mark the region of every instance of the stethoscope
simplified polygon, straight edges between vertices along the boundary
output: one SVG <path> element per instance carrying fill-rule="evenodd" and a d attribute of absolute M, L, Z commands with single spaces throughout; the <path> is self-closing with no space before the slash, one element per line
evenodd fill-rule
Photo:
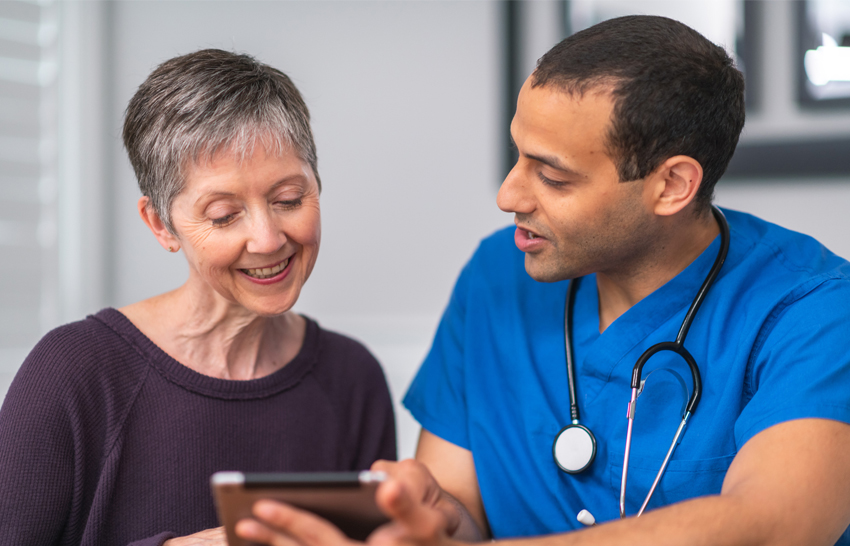
<path fill-rule="evenodd" d="M 620 517 L 625 518 L 625 499 L 629 460 L 637 398 L 643 387 L 641 376 L 643 367 L 652 356 L 663 351 L 674 352 L 685 360 L 691 371 L 693 383 L 693 391 L 683 411 L 682 418 L 669 449 L 650 489 L 636 517 L 643 513 L 663 475 L 688 422 L 699 402 L 702 389 L 700 371 L 693 357 L 684 346 L 685 339 L 696 314 L 722 267 L 727 255 L 730 242 L 729 227 L 724 215 L 717 207 L 712 206 L 712 212 L 719 225 L 721 241 L 718 255 L 689 308 L 682 323 L 675 341 L 657 343 L 646 350 L 638 359 L 633 369 L 631 384 L 631 397 L 628 407 L 628 421 L 624 460 L 620 488 L 619 507 Z M 564 318 L 565 344 L 571 423 L 561 429 L 555 438 L 552 449 L 555 462 L 562 471 L 572 474 L 583 472 L 592 464 L 596 456 L 597 442 L 593 432 L 579 422 L 579 411 L 576 392 L 573 352 L 571 338 L 573 303 L 578 282 L 572 280 L 566 297 Z M 585 509 L 578 516 L 579 521 L 587 525 L 593 525 L 596 521 Z"/>

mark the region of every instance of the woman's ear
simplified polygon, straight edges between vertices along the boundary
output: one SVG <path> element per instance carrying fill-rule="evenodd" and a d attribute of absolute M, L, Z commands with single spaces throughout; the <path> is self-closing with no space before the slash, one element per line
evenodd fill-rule
<path fill-rule="evenodd" d="M 180 247 L 180 242 L 167 228 L 157 213 L 153 209 L 147 196 L 142 196 L 137 203 L 139 214 L 142 219 L 152 232 L 161 246 L 171 252 L 177 252 Z"/>
<path fill-rule="evenodd" d="M 671 216 L 679 212 L 694 201 L 702 181 L 703 171 L 699 162 L 689 156 L 679 155 L 667 159 L 652 175 L 656 183 L 657 193 L 655 197 L 654 210 L 656 214 L 663 216 Z"/>

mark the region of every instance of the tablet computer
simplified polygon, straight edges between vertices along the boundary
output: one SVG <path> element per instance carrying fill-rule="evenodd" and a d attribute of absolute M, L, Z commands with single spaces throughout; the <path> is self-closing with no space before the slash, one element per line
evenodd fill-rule
<path fill-rule="evenodd" d="M 278 500 L 314 513 L 331 522 L 352 539 L 365 540 L 372 531 L 388 520 L 375 504 L 375 492 L 379 484 L 387 478 L 384 472 L 363 471 L 359 472 L 286 473 L 263 473 L 217 472 L 211 478 L 212 490 L 220 522 L 225 528 L 229 546 L 249 546 L 250 543 L 236 536 L 234 528 L 239 520 L 253 516 L 251 512 L 254 502 L 263 499 Z"/>

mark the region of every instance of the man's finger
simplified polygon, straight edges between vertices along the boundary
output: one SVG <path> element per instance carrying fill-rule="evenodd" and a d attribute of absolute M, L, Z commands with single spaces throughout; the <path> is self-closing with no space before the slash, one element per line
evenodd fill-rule
<path fill-rule="evenodd" d="M 425 539 L 433 539 L 446 532 L 447 522 L 445 515 L 434 507 L 426 504 L 411 495 L 409 491 L 400 481 L 392 479 L 380 485 L 376 494 L 376 502 L 385 514 L 397 524 L 401 526 L 405 533 L 413 537 Z"/>
<path fill-rule="evenodd" d="M 237 526 L 237 534 L 242 537 L 255 542 L 277 546 L 292 546 L 296 544 L 302 546 L 326 546 L 347 545 L 350 541 L 340 530 L 325 520 L 311 513 L 279 502 L 268 500 L 261 500 L 254 504 L 252 511 L 257 521 L 243 520 Z"/>

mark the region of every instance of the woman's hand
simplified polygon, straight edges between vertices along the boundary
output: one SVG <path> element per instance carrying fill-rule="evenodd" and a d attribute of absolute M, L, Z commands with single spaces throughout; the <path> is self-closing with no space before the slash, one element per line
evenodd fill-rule
<path fill-rule="evenodd" d="M 226 536 L 223 526 L 217 528 L 209 529 L 187 536 L 171 539 L 164 542 L 162 546 L 227 546 Z"/>

